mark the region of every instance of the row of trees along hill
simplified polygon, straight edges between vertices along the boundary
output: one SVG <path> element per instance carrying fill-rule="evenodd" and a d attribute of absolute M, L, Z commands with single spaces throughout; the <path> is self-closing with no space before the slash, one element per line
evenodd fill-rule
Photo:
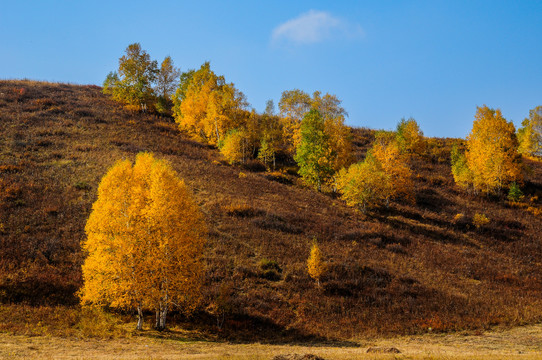
<path fill-rule="evenodd" d="M 197 70 L 190 70 L 180 73 L 173 65 L 171 58 L 167 57 L 160 68 L 138 44 L 131 44 L 126 50 L 126 54 L 120 58 L 118 71 L 109 74 L 104 83 L 103 91 L 130 108 L 148 111 L 153 110 L 163 114 L 172 114 L 180 129 L 199 141 L 219 147 L 225 158 L 231 163 L 244 163 L 251 159 L 258 159 L 268 167 L 275 166 L 278 155 L 287 161 L 292 160 L 298 152 L 303 153 L 307 143 L 302 144 L 302 125 L 305 115 L 311 110 L 318 111 L 319 125 L 307 119 L 304 130 L 307 137 L 309 133 L 320 132 L 324 137 L 322 145 L 326 148 L 325 158 L 331 168 L 324 174 L 319 174 L 315 181 L 313 175 L 304 176 L 308 184 L 314 185 L 320 188 L 322 181 L 330 185 L 333 181 L 333 174 L 353 161 L 350 129 L 344 125 L 346 111 L 341 106 L 341 101 L 334 95 L 326 94 L 316 91 L 312 96 L 300 90 L 283 91 L 279 104 L 280 113 L 276 115 L 273 101 L 269 100 L 264 113 L 260 114 L 253 110 L 249 110 L 249 105 L 244 94 L 236 88 L 233 83 L 228 83 L 223 76 L 215 74 L 207 61 Z M 305 159 L 304 155 L 299 155 L 299 159 Z M 304 166 L 302 160 L 300 166 Z"/>
<path fill-rule="evenodd" d="M 363 210 L 389 203 L 390 199 L 402 197 L 408 199 L 413 198 L 410 182 L 409 157 L 425 153 L 427 143 L 415 119 L 402 120 L 393 134 L 379 133 L 375 144 L 363 162 L 352 165 L 355 161 L 352 150 L 350 129 L 344 125 L 346 112 L 337 96 L 316 91 L 312 96 L 298 89 L 283 92 L 279 104 L 280 113 L 276 115 L 272 100 L 268 101 L 265 112 L 261 114 L 251 110 L 244 94 L 222 76 L 216 75 L 207 61 L 198 69 L 180 73 L 173 65 L 171 58 L 167 57 L 160 68 L 138 44 L 131 44 L 126 50 L 126 54 L 120 58 L 118 72 L 110 73 L 104 83 L 104 92 L 132 107 L 137 105 L 144 110 L 149 99 L 153 99 L 155 109 L 172 114 L 180 129 L 199 141 L 219 147 L 221 152 L 230 163 L 244 163 L 251 159 L 259 159 L 266 167 L 275 166 L 277 154 L 295 161 L 299 167 L 299 174 L 306 184 L 321 190 L 323 186 L 334 191 L 339 190 L 348 204 L 360 206 Z M 521 179 L 520 152 L 528 156 L 539 154 L 542 147 L 541 108 L 533 109 L 516 136 L 513 124 L 506 122 L 500 112 L 484 107 L 478 109 L 472 132 L 468 139 L 468 149 L 463 155 L 457 147 L 452 151 L 452 172 L 459 185 L 475 192 L 492 192 Z M 505 150 L 493 152 L 494 147 Z"/>

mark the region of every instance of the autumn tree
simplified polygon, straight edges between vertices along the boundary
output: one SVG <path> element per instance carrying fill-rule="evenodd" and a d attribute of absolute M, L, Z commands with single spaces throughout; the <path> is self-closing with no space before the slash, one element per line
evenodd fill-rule
<path fill-rule="evenodd" d="M 334 95 L 328 94 L 322 95 L 320 91 L 315 91 L 312 96 L 298 89 L 288 91 L 284 91 L 279 102 L 279 108 L 282 122 L 283 134 L 283 138 L 286 145 L 286 151 L 293 154 L 296 150 L 301 140 L 301 123 L 305 115 L 309 110 L 314 109 L 318 110 L 323 118 L 326 126 L 328 135 L 334 134 L 331 144 L 337 154 L 337 161 L 341 163 L 343 159 L 348 159 L 343 163 L 349 163 L 350 160 L 346 154 L 351 154 L 350 143 L 350 134 L 348 128 L 344 126 L 344 120 L 347 113 L 341 105 L 341 101 Z M 337 170 L 342 166 L 336 166 Z"/>
<path fill-rule="evenodd" d="M 390 192 L 391 192 L 388 178 L 376 162 L 374 157 L 368 156 L 365 161 L 353 164 L 347 169 L 345 168 L 340 171 L 337 177 L 337 186 L 342 198 L 348 206 L 359 207 L 361 211 L 365 213 L 368 210 L 382 205 Z"/>
<path fill-rule="evenodd" d="M 244 131 L 239 129 L 234 129 L 229 132 L 219 146 L 221 154 L 223 155 L 230 164 L 240 163 L 244 163 L 246 159 L 247 153 L 247 142 L 246 135 Z"/>
<path fill-rule="evenodd" d="M 243 110 L 248 105 L 244 95 L 234 87 L 233 83 L 226 83 L 224 76 L 218 76 L 210 69 L 210 64 L 207 62 L 202 65 L 200 69 L 192 73 L 188 73 L 185 79 L 181 78 L 181 82 L 173 99 L 174 104 L 173 111 L 175 119 L 181 129 L 186 131 L 198 140 L 214 145 L 218 145 L 228 131 L 242 126 L 246 114 Z"/>
<path fill-rule="evenodd" d="M 327 265 L 324 260 L 316 239 L 312 243 L 310 254 L 307 260 L 307 269 L 310 276 L 312 278 L 316 281 L 318 286 L 320 286 L 320 280 L 327 270 Z"/>
<path fill-rule="evenodd" d="M 142 327 L 144 310 L 156 310 L 156 329 L 165 329 L 167 311 L 174 306 L 187 313 L 193 311 L 198 302 L 203 272 L 202 256 L 205 239 L 205 226 L 203 216 L 184 183 L 167 162 L 155 159 L 152 154 L 142 153 L 137 156 L 134 166 L 127 160 L 117 162 L 103 178 L 98 189 L 98 198 L 94 204 L 85 229 L 87 236 L 82 248 L 88 254 L 82 267 L 84 284 L 80 291 L 82 304 L 107 305 L 115 308 L 138 309 L 138 330 Z"/>
<path fill-rule="evenodd" d="M 273 164 L 273 168 L 275 168 L 276 162 L 276 155 L 279 150 L 283 149 L 283 133 L 282 124 L 279 117 L 274 114 L 272 100 L 266 108 L 266 112 L 260 116 L 259 127 L 259 139 L 258 157 L 266 166 L 269 164 Z"/>
<path fill-rule="evenodd" d="M 128 108 L 146 110 L 148 105 L 154 101 L 154 91 L 153 87 L 158 71 L 157 62 L 150 59 L 149 54 L 144 51 L 139 43 L 129 44 L 125 51 L 127 53 L 120 58 L 118 72 L 113 72 L 109 74 L 104 82 L 104 93 L 111 95 L 115 100 L 125 104 Z"/>
<path fill-rule="evenodd" d="M 300 127 L 305 114 L 312 108 L 312 100 L 310 95 L 298 89 L 288 91 L 284 91 L 279 102 L 279 107 L 283 128 L 283 137 L 287 147 L 286 150 L 291 154 L 295 153 L 297 145 L 299 144 L 301 138 Z"/>
<path fill-rule="evenodd" d="M 513 123 L 506 120 L 499 109 L 494 110 L 484 106 L 477 108 L 472 130 L 467 138 L 467 150 L 465 154 L 466 165 L 470 173 L 472 185 L 475 192 L 480 191 L 486 193 L 498 192 L 505 186 L 515 181 L 520 181 L 522 176 L 521 158 L 518 154 L 518 144 Z"/>
<path fill-rule="evenodd" d="M 390 139 L 386 134 L 382 133 L 382 136 L 377 135 L 375 142 L 370 151 L 370 156 L 374 157 L 375 165 L 386 174 L 388 186 L 385 187 L 389 189 L 385 194 L 384 198 L 387 205 L 392 198 L 402 198 L 409 201 L 414 201 L 412 176 L 412 172 L 408 164 L 408 157 L 401 151 L 400 146 L 396 139 Z"/>
<path fill-rule="evenodd" d="M 325 131 L 325 123 L 319 111 L 313 109 L 306 114 L 301 124 L 301 140 L 297 147 L 294 159 L 299 164 L 299 173 L 307 184 L 314 186 L 320 191 L 323 183 L 329 179 L 333 173 L 333 168 L 332 164 L 334 156 L 333 151 L 329 142 L 329 136 Z"/>
<path fill-rule="evenodd" d="M 169 113 L 172 106 L 172 102 L 171 98 L 179 84 L 180 78 L 180 70 L 174 66 L 173 61 L 169 55 L 163 61 L 157 73 L 155 91 L 158 98 L 155 106 L 158 112 L 164 114 Z"/>
<path fill-rule="evenodd" d="M 464 153 L 459 150 L 459 146 L 455 143 L 451 151 L 451 166 L 452 174 L 456 183 L 469 192 L 473 183 L 473 175 L 471 171 L 468 166 L 466 157 Z"/>
<path fill-rule="evenodd" d="M 396 135 L 398 144 L 401 151 L 410 154 L 415 154 L 419 155 L 423 154 L 426 148 L 426 144 L 425 139 L 423 133 L 414 118 L 410 118 L 407 120 L 403 119 L 397 124 Z"/>
<path fill-rule="evenodd" d="M 528 156 L 542 156 L 542 106 L 539 106 L 529 111 L 529 118 L 524 119 L 522 123 L 522 127 L 518 129 L 517 134 L 519 145 L 518 151 L 522 154 Z"/>
<path fill-rule="evenodd" d="M 408 166 L 406 157 L 400 150 L 395 138 L 395 134 L 390 132 L 379 132 L 373 145 L 369 151 L 364 161 L 353 165 L 340 171 L 337 177 L 337 186 L 343 200 L 350 206 L 357 206 L 364 212 L 370 209 L 389 204 L 390 200 L 400 198 L 410 201 L 414 201 L 411 171 Z"/>

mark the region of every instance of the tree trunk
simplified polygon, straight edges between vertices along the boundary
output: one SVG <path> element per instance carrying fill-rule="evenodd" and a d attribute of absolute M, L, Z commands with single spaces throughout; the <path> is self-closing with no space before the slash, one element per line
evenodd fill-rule
<path fill-rule="evenodd" d="M 138 319 L 136 329 L 138 330 L 142 330 L 143 324 L 143 312 L 141 307 L 142 306 L 138 304 L 137 308 L 138 314 Z"/>
<path fill-rule="evenodd" d="M 159 308 L 157 309 L 156 316 L 156 330 L 161 331 L 165 330 L 166 326 L 167 306 L 167 304 L 160 304 Z"/>
<path fill-rule="evenodd" d="M 156 311 L 156 327 L 155 325 L 156 330 L 161 331 L 166 329 L 166 324 L 167 308 L 167 304 L 165 304 L 161 303 Z"/>

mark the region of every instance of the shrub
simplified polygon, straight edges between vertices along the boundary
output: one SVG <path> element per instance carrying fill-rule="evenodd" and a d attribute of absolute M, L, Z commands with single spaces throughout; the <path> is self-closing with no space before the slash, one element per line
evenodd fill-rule
<path fill-rule="evenodd" d="M 262 259 L 261 259 L 259 264 L 260 268 L 262 271 L 261 277 L 268 280 L 273 281 L 277 281 L 281 280 L 282 276 L 281 278 L 282 269 L 278 263 L 275 261 L 264 258 Z"/>
<path fill-rule="evenodd" d="M 78 182 L 73 186 L 78 190 L 88 191 L 91 190 L 91 186 L 87 182 L 79 181 L 81 182 Z"/>
<path fill-rule="evenodd" d="M 459 213 L 455 215 L 453 219 L 454 223 L 456 223 L 461 222 L 464 218 L 465 217 L 463 213 Z"/>
<path fill-rule="evenodd" d="M 512 201 L 516 201 L 516 202 L 523 198 L 523 193 L 520 188 L 518 184 L 515 182 L 513 182 L 509 188 L 508 199 Z"/>
<path fill-rule="evenodd" d="M 102 309 L 98 307 L 83 307 L 81 310 L 79 320 L 76 327 L 80 332 L 83 337 L 90 337 L 107 338 L 116 337 L 122 335 L 125 331 L 118 325 L 120 325 L 119 321 L 112 315 L 106 312 Z"/>
<path fill-rule="evenodd" d="M 274 260 L 269 260 L 265 258 L 263 258 L 262 260 L 261 258 L 259 265 L 262 270 L 274 270 L 278 272 L 282 272 L 282 270 L 279 264 Z"/>
<path fill-rule="evenodd" d="M 475 227 L 479 229 L 479 228 L 484 226 L 490 223 L 490 219 L 484 214 L 476 213 L 473 218 L 473 225 L 475 225 Z"/>

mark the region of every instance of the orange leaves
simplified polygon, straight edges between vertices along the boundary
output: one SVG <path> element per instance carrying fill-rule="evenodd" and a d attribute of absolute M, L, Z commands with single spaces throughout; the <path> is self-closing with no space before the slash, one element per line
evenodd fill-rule
<path fill-rule="evenodd" d="M 513 123 L 507 121 L 502 115 L 500 110 L 494 110 L 484 106 L 478 108 L 472 130 L 467 139 L 467 150 L 465 154 L 465 163 L 468 168 L 474 189 L 485 193 L 498 192 L 509 183 L 521 180 L 522 174 L 521 160 L 518 154 L 518 144 Z"/>
<path fill-rule="evenodd" d="M 232 83 L 226 83 L 223 76 L 217 76 L 210 68 L 209 62 L 203 64 L 199 70 L 192 73 L 186 84 L 181 84 L 174 98 L 174 113 L 175 119 L 181 129 L 186 131 L 198 140 L 217 145 L 229 130 L 239 127 L 242 122 L 238 115 L 238 111 L 246 107 L 246 102 L 243 94 L 236 89 Z"/>
<path fill-rule="evenodd" d="M 168 163 L 156 159 L 150 153 L 142 153 L 137 156 L 135 165 L 126 160 L 117 162 L 102 179 L 98 191 L 98 196 L 86 226 L 87 239 L 82 246 L 89 254 L 83 265 L 84 285 L 80 292 L 82 303 L 105 304 L 115 307 L 161 309 L 172 303 L 184 305 L 183 310 L 189 312 L 197 302 L 203 268 L 201 257 L 205 240 L 205 226 L 203 216 L 185 186 Z"/>

